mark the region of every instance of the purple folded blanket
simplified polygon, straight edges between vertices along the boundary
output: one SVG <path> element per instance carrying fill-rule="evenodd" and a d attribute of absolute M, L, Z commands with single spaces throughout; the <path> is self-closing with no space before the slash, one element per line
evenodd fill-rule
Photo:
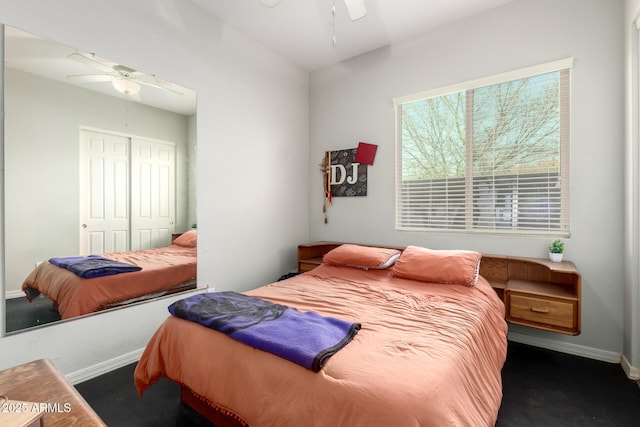
<path fill-rule="evenodd" d="M 234 292 L 214 292 L 194 295 L 172 303 L 169 307 L 169 312 L 174 316 L 198 323 L 224 333 L 237 340 L 256 348 L 272 353 L 302 366 L 315 372 L 319 371 L 330 357 L 349 343 L 360 329 L 361 325 L 330 317 L 322 316 L 313 312 L 300 312 L 293 308 Z"/>
<path fill-rule="evenodd" d="M 109 259 L 96 255 L 91 255 L 87 256 L 69 257 L 53 258 L 49 259 L 49 263 L 68 270 L 83 278 L 92 278 L 142 270 L 141 267 Z"/>

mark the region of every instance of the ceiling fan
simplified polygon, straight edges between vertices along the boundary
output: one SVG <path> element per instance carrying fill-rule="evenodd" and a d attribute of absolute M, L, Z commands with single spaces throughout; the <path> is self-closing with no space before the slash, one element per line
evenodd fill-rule
<path fill-rule="evenodd" d="M 358 20 L 366 15 L 367 13 L 366 5 L 364 0 L 344 0 L 347 10 L 352 21 Z M 281 0 L 261 0 L 261 4 L 267 7 L 274 7 L 278 5 Z"/>
<path fill-rule="evenodd" d="M 99 74 L 77 75 L 70 75 L 66 77 L 71 81 L 80 82 L 106 82 L 110 81 L 115 89 L 122 94 L 131 95 L 137 94 L 140 90 L 140 85 L 147 86 L 169 91 L 176 94 L 182 95 L 182 93 L 171 86 L 171 83 L 165 81 L 153 75 L 144 73 L 123 65 L 110 63 L 95 56 L 75 52 L 68 55 L 68 58 L 89 66 L 99 71 Z"/>

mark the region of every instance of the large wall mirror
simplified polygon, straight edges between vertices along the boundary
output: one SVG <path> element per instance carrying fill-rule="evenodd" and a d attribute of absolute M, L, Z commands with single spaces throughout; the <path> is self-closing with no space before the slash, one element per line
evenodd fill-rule
<path fill-rule="evenodd" d="M 142 71 L 37 36 L 8 26 L 4 26 L 4 140 L 5 248 L 4 273 L 5 333 L 10 334 L 70 319 L 76 319 L 108 309 L 120 308 L 196 287 L 196 202 L 195 198 L 196 154 L 196 92 Z"/>

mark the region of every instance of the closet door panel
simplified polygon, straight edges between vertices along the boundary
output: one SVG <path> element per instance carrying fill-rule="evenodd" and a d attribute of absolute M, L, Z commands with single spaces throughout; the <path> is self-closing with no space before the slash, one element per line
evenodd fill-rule
<path fill-rule="evenodd" d="M 165 246 L 171 244 L 171 236 L 175 229 L 175 205 L 176 201 L 175 188 L 175 144 L 168 142 L 134 138 L 131 142 L 132 183 L 131 214 L 132 246 L 133 250 Z"/>
<path fill-rule="evenodd" d="M 80 143 L 80 254 L 85 255 L 99 253 L 129 250 L 129 190 L 130 186 L 129 173 L 129 138 L 121 136 L 81 129 Z"/>

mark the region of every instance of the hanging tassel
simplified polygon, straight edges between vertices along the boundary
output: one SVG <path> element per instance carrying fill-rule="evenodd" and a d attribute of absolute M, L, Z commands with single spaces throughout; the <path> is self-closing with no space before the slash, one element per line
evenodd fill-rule
<path fill-rule="evenodd" d="M 329 201 L 329 204 L 332 204 L 331 180 L 331 151 L 328 151 L 327 154 L 328 167 L 327 170 L 327 197 Z"/>
<path fill-rule="evenodd" d="M 323 176 L 323 207 L 324 223 L 327 224 L 328 223 L 327 206 L 327 202 L 332 203 L 331 194 L 331 153 L 332 152 L 328 151 L 322 161 L 320 165 Z"/>

